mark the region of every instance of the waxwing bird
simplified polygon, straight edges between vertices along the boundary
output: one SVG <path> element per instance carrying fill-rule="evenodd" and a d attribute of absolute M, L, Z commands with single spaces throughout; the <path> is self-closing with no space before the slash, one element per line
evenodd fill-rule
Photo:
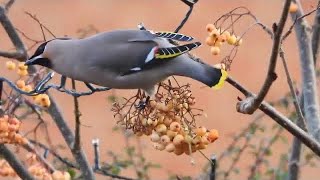
<path fill-rule="evenodd" d="M 91 83 L 96 85 L 118 89 L 143 89 L 149 95 L 154 95 L 154 86 L 168 77 L 174 75 L 183 76 L 191 78 L 201 82 L 210 87 L 216 88 L 220 88 L 227 77 L 227 72 L 223 69 L 216 68 L 204 63 L 195 61 L 190 58 L 187 52 L 202 45 L 198 42 L 189 43 L 184 45 L 176 46 L 169 42 L 169 39 L 180 41 L 192 41 L 192 37 L 176 33 L 164 32 L 155 32 L 144 30 L 116 30 L 114 31 L 100 33 L 84 39 L 54 39 L 41 44 L 30 59 L 26 61 L 26 65 L 41 65 L 49 68 L 64 76 L 87 83 Z"/>

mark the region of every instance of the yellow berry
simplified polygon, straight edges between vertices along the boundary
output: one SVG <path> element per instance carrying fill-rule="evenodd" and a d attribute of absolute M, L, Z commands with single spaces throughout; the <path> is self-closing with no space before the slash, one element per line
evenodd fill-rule
<path fill-rule="evenodd" d="M 211 47 L 211 53 L 214 55 L 216 55 L 220 54 L 220 49 L 221 48 L 215 46 Z"/>
<path fill-rule="evenodd" d="M 291 3 L 289 9 L 290 14 L 291 13 L 293 13 L 297 12 L 298 8 L 298 5 L 296 3 L 292 2 Z"/>
<path fill-rule="evenodd" d="M 6 64 L 6 68 L 9 70 L 14 70 L 16 66 L 16 64 L 15 63 L 11 61 L 7 61 Z"/>
<path fill-rule="evenodd" d="M 167 130 L 167 133 L 166 134 L 170 137 L 168 138 L 173 139 L 178 133 L 179 132 L 175 132 L 171 130 Z"/>
<path fill-rule="evenodd" d="M 62 172 L 60 171 L 54 171 L 52 175 L 53 180 L 63 180 L 64 178 L 64 176 Z"/>
<path fill-rule="evenodd" d="M 231 35 L 229 31 L 224 31 L 223 34 L 224 35 L 226 39 L 229 39 L 227 38 L 231 36 Z"/>
<path fill-rule="evenodd" d="M 25 86 L 25 81 L 23 80 L 18 80 L 16 83 L 16 84 L 19 89 L 23 89 Z"/>
<path fill-rule="evenodd" d="M 216 41 L 213 45 L 213 46 L 221 48 L 220 47 L 222 46 L 222 42 L 220 41 Z"/>
<path fill-rule="evenodd" d="M 204 127 L 202 126 L 196 129 L 195 130 L 196 135 L 197 133 L 197 136 L 204 136 L 207 131 L 208 130 Z"/>
<path fill-rule="evenodd" d="M 214 39 L 218 38 L 220 35 L 220 29 L 213 29 L 211 33 L 210 31 L 210 36 Z"/>
<path fill-rule="evenodd" d="M 154 108 L 155 108 L 157 104 L 156 101 L 152 100 L 149 102 L 151 107 Z"/>
<path fill-rule="evenodd" d="M 209 32 L 209 33 L 213 31 L 213 30 L 217 28 L 212 24 L 207 24 L 206 27 L 207 32 Z"/>
<path fill-rule="evenodd" d="M 227 41 L 230 46 L 231 45 L 235 45 L 237 40 L 237 38 L 234 34 L 230 36 L 227 38 Z"/>
<path fill-rule="evenodd" d="M 18 69 L 24 71 L 22 70 L 27 70 L 28 69 L 28 65 L 27 67 L 24 62 L 19 62 L 18 67 Z"/>
<path fill-rule="evenodd" d="M 161 133 L 163 133 L 167 131 L 167 127 L 163 124 L 158 124 L 155 129 L 156 129 L 156 132 Z"/>
<path fill-rule="evenodd" d="M 28 75 L 28 71 L 26 70 L 21 70 L 19 68 L 17 72 L 20 77 L 23 77 Z"/>

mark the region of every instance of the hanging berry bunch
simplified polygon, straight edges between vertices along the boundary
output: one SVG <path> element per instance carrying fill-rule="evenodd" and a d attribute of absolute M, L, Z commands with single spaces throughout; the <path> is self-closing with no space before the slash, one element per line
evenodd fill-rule
<path fill-rule="evenodd" d="M 144 109 L 136 108 L 137 103 L 140 101 L 144 101 L 146 97 L 145 94 L 140 91 L 134 97 L 127 99 L 122 103 L 114 103 L 112 110 L 115 114 L 118 124 L 124 126 L 126 129 L 131 130 L 138 136 L 145 135 L 149 136 L 154 148 L 161 151 L 173 152 L 177 155 L 186 154 L 190 154 L 198 150 L 205 149 L 209 144 L 214 142 L 218 137 L 218 131 L 214 129 L 208 130 L 204 127 L 198 127 L 196 122 L 198 118 L 203 117 L 203 111 L 195 107 L 196 102 L 190 90 L 190 86 L 186 85 L 180 86 L 177 82 L 174 86 L 169 79 L 168 83 L 160 83 L 154 99 L 149 101 Z"/>

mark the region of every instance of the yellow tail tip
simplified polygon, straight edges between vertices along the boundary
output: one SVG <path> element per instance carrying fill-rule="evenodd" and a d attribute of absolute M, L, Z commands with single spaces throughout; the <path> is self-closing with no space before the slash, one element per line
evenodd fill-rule
<path fill-rule="evenodd" d="M 221 71 L 221 76 L 218 83 L 211 88 L 215 89 L 219 89 L 223 87 L 224 83 L 228 76 L 228 74 L 226 70 L 222 69 L 220 69 Z"/>

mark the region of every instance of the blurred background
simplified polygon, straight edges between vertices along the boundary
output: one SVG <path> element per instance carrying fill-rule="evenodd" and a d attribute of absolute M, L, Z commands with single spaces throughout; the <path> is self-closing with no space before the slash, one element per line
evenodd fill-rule
<path fill-rule="evenodd" d="M 173 31 L 178 25 L 189 8 L 179 0 L 76 0 L 63 1 L 59 0 L 27 0 L 15 2 L 8 14 L 14 26 L 33 39 L 42 40 L 43 36 L 38 24 L 24 12 L 32 13 L 58 37 L 68 36 L 73 37 L 80 37 L 84 31 L 88 30 L 92 33 L 119 29 L 136 29 L 138 23 L 143 22 L 147 28 L 158 31 Z M 199 119 L 198 124 L 217 129 L 220 134 L 220 138 L 202 152 L 209 157 L 214 154 L 218 156 L 232 141 L 233 135 L 238 133 L 252 121 L 259 114 L 259 110 L 252 116 L 237 113 L 236 109 L 237 97 L 243 95 L 228 84 L 221 90 L 217 91 L 207 88 L 203 88 L 203 85 L 188 78 L 178 78 L 181 83 L 192 83 L 191 89 L 197 101 L 196 106 L 203 109 L 207 114 L 207 118 Z M 103 92 L 79 98 L 80 104 L 82 129 L 81 130 L 81 139 L 83 147 L 90 161 L 93 162 L 93 149 L 91 143 L 92 138 L 99 138 L 101 143 L 100 149 L 102 161 L 111 162 L 112 158 L 108 155 L 108 151 L 125 156 L 124 149 L 126 145 L 125 138 L 122 133 L 113 131 L 116 122 L 111 111 L 111 105 L 107 98 L 111 95 L 130 97 L 136 91 L 115 91 Z M 266 26 L 271 27 L 273 23 L 278 21 L 282 9 L 283 1 L 275 0 L 231 0 L 227 1 L 209 0 L 199 0 L 195 7 L 192 15 L 180 32 L 194 37 L 204 43 L 207 33 L 205 28 L 207 23 L 212 23 L 219 17 L 234 8 L 240 6 L 246 7 Z M 243 44 L 239 47 L 237 55 L 231 67 L 230 75 L 253 92 L 258 92 L 264 80 L 267 70 L 272 43 L 270 37 L 258 27 L 254 27 L 243 38 Z M 199 153 L 194 154 L 195 165 L 191 165 L 191 157 L 186 155 L 177 156 L 166 152 L 158 151 L 153 148 L 149 138 L 144 136 L 140 140 L 142 144 L 144 156 L 147 160 L 160 165 L 162 168 L 153 168 L 150 172 L 151 179 L 167 179 L 171 175 L 198 177 L 203 171 L 204 166 L 209 162 Z M 284 46 L 290 71 L 299 88 L 300 84 L 299 56 L 294 33 L 285 41 Z M 279 61 L 277 68 L 278 78 L 273 85 L 266 101 L 277 101 L 286 95 L 289 91 L 282 65 Z M 71 96 L 51 90 L 60 106 L 69 125 L 74 129 L 73 100 Z M 290 148 L 292 136 L 286 132 L 282 133 L 288 140 L 274 144 L 272 153 L 268 159 L 271 166 L 278 167 L 281 154 L 286 154 Z M 192 52 L 212 65 L 217 64 L 230 52 L 228 48 L 222 48 L 220 56 L 211 56 L 209 45 L 204 45 Z M 254 161 L 253 154 L 247 153 L 240 161 L 238 165 L 241 174 L 233 174 L 230 179 L 246 179 L 250 168 Z M 53 143 L 65 145 L 64 141 L 52 120 L 46 117 Z M 318 167 L 303 166 L 300 179 L 315 179 L 320 176 Z M 0 50 L 9 50 L 14 48 L 2 27 L 0 30 Z M 242 33 L 254 21 L 248 17 L 243 17 L 235 27 L 236 32 Z M 0 57 L 0 74 L 12 80 L 17 79 L 17 75 L 5 69 L 4 65 L 7 59 Z M 302 0 L 303 6 L 307 13 L 316 6 L 317 0 Z M 266 117 L 259 122 L 268 127 L 274 126 L 274 122 L 270 118 Z M 120 174 L 132 177 L 136 176 L 132 167 Z M 259 134 L 264 137 L 270 136 L 275 132 L 269 128 Z M 35 124 L 30 120 L 23 124 L 23 128 L 28 129 Z M 59 150 L 64 156 L 70 156 L 69 151 Z M 27 46 L 31 46 L 31 42 L 23 38 Z M 309 16 L 308 21 L 312 24 L 314 16 Z M 228 168 L 228 163 L 222 164 L 220 168 Z M 36 49 L 31 49 L 29 53 L 30 56 Z M 279 108 L 282 112 L 288 114 L 285 109 Z M 292 25 L 290 17 L 287 24 Z M 58 82 L 58 74 L 54 82 Z M 79 86 L 83 91 L 83 87 L 79 82 Z"/>

